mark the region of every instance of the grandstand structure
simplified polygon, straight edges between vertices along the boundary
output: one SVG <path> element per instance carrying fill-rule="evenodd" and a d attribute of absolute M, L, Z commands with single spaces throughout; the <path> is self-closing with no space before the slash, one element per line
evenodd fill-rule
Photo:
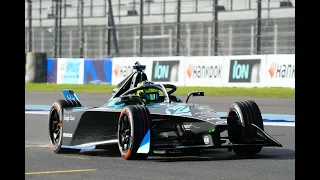
<path fill-rule="evenodd" d="M 111 0 L 113 16 L 115 26 L 108 25 L 110 18 L 110 10 L 108 0 L 61 0 L 61 42 L 55 41 L 55 12 L 56 0 L 26 0 L 25 11 L 25 51 L 42 52 L 47 53 L 47 57 L 55 57 L 74 58 L 82 56 L 81 49 L 85 58 L 99 58 L 119 56 L 129 57 L 138 56 L 177 56 L 177 41 L 181 47 L 179 55 L 186 56 L 236 55 L 267 54 L 295 54 L 295 0 L 261 0 L 261 45 L 260 52 L 256 52 L 257 24 L 257 0 L 217 0 L 217 15 L 218 23 L 214 23 L 215 0 L 181 0 L 179 37 L 177 34 L 177 24 L 178 0 L 144 0 L 143 11 L 143 55 L 140 54 L 140 0 Z M 115 53 L 114 43 L 110 44 L 111 50 L 108 54 L 108 29 L 115 29 L 117 41 L 119 48 L 119 54 Z M 213 53 L 215 36 L 213 32 L 215 24 L 218 24 L 217 53 Z M 60 48 L 54 48 L 56 43 Z M 115 38 L 110 38 L 113 43 Z"/>

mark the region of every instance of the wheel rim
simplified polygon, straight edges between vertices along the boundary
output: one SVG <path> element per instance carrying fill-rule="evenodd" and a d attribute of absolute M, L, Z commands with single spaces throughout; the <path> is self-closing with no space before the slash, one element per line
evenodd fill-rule
<path fill-rule="evenodd" d="M 131 133 L 131 127 L 129 119 L 127 115 L 124 115 L 120 121 L 119 136 L 119 143 L 121 147 L 122 152 L 126 152 L 130 147 L 129 148 L 130 143 Z"/>
<path fill-rule="evenodd" d="M 53 110 L 51 114 L 50 120 L 49 123 L 50 138 L 52 143 L 54 146 L 58 143 L 59 143 L 59 141 L 61 134 L 61 123 L 59 119 L 59 115 L 57 111 L 58 110 Z"/>

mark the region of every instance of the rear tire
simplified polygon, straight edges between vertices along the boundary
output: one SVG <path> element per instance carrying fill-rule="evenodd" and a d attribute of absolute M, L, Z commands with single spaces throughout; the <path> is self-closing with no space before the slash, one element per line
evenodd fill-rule
<path fill-rule="evenodd" d="M 249 140 L 254 140 L 257 136 L 257 132 L 255 128 L 250 124 L 254 124 L 263 130 L 264 130 L 263 120 L 262 117 L 261 112 L 257 104 L 254 101 L 249 100 L 245 101 L 241 101 L 233 103 L 229 108 L 228 113 L 228 117 L 233 117 L 228 119 L 228 124 L 230 128 L 228 133 L 231 143 L 236 144 L 247 144 Z M 233 146 L 233 150 L 237 155 L 244 156 L 253 156 L 257 154 L 262 150 L 262 146 Z"/>
<path fill-rule="evenodd" d="M 128 105 L 121 111 L 118 124 L 118 144 L 121 155 L 124 159 L 129 160 L 143 160 L 147 158 L 149 154 L 144 154 L 136 153 L 144 137 L 150 128 L 151 120 L 150 113 L 148 109 L 143 106 L 137 105 Z"/>
<path fill-rule="evenodd" d="M 63 125 L 63 119 L 62 121 L 63 113 L 63 109 L 67 107 L 73 107 L 68 101 L 64 100 L 58 100 L 52 104 L 49 115 L 49 137 L 50 147 L 53 152 L 58 154 L 63 153 L 77 153 L 81 151 L 78 149 L 71 149 L 61 148 L 62 143 Z"/>

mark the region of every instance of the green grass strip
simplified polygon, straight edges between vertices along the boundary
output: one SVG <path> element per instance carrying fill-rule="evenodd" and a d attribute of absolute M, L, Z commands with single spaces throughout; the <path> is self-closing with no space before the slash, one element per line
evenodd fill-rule
<path fill-rule="evenodd" d="M 209 96 L 226 97 L 226 96 L 233 97 L 253 97 L 276 98 L 295 98 L 295 89 L 287 88 L 246 88 L 224 87 L 177 87 L 177 91 L 173 94 L 180 95 L 186 95 L 192 91 L 204 91 L 205 96 Z M 76 92 L 100 93 L 111 93 L 113 88 L 117 87 L 115 86 L 100 84 L 95 85 L 93 84 L 77 85 L 79 84 L 57 84 L 35 83 L 26 83 L 25 85 L 26 91 L 43 91 L 60 92 L 64 89 L 72 89 Z"/>

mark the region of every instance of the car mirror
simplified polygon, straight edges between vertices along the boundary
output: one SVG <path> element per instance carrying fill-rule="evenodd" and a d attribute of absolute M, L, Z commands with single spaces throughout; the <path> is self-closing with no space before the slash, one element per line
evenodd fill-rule
<path fill-rule="evenodd" d="M 202 91 L 198 91 L 194 92 L 190 92 L 188 95 L 186 102 L 187 103 L 191 95 L 192 96 L 204 96 L 204 92 Z"/>

